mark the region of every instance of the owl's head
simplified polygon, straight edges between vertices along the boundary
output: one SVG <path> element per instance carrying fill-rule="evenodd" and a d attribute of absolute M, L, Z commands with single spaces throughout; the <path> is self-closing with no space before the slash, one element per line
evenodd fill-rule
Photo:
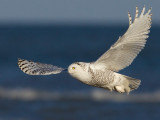
<path fill-rule="evenodd" d="M 85 65 L 83 64 L 82 66 L 82 62 L 74 62 L 76 63 L 72 63 L 68 68 L 68 72 L 71 74 L 75 74 L 81 71 L 85 71 L 84 70 Z"/>
<path fill-rule="evenodd" d="M 88 75 L 89 77 L 88 70 L 88 66 L 89 68 L 88 63 L 78 62 L 76 62 L 72 64 L 68 67 L 68 73 L 73 77 L 83 82 L 86 81 L 88 81 Z"/>

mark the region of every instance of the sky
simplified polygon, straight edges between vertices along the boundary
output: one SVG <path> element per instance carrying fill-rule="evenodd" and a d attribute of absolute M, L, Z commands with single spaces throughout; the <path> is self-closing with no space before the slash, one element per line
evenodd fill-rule
<path fill-rule="evenodd" d="M 127 14 L 129 10 L 131 13 L 133 17 L 135 12 L 135 8 L 137 5 L 141 11 L 142 8 L 144 4 L 148 10 L 151 6 L 152 7 L 153 19 L 153 23 L 158 24 L 160 24 L 160 17 L 159 13 L 160 9 L 160 0 L 0 0 L 0 24 L 24 23 L 39 24 L 37 23 L 50 24 L 102 24 L 121 23 L 128 22 L 128 18 Z"/>

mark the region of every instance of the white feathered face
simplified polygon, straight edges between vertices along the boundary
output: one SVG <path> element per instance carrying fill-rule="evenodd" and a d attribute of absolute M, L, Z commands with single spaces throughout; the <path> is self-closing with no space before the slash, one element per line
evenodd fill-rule
<path fill-rule="evenodd" d="M 83 82 L 88 81 L 89 78 L 87 70 L 87 65 L 85 63 L 79 62 L 78 62 L 71 64 L 68 68 L 68 73 L 75 78 Z"/>
<path fill-rule="evenodd" d="M 68 68 L 68 72 L 72 75 L 73 74 L 77 74 L 75 73 L 79 72 L 83 70 L 81 66 L 80 67 L 80 63 L 75 63 L 71 64 Z"/>

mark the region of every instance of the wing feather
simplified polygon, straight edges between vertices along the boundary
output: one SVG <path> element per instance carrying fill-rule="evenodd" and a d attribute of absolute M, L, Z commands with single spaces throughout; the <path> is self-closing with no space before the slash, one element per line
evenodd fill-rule
<path fill-rule="evenodd" d="M 37 62 L 35 62 L 27 60 L 22 59 L 18 59 L 18 65 L 21 70 L 25 73 L 31 75 L 44 75 L 57 74 L 63 71 L 64 69 L 60 67 L 54 66 L 49 64 L 45 64 Z"/>
<path fill-rule="evenodd" d="M 151 26 L 151 18 L 152 14 L 150 14 L 151 10 L 151 7 L 146 14 L 144 14 L 145 10 L 145 6 L 144 6 L 141 13 L 139 17 L 138 16 L 138 7 L 136 7 L 136 12 L 134 21 L 132 24 L 132 19 L 130 13 L 128 13 L 129 21 L 129 27 L 125 34 L 121 37 L 119 37 L 119 38 L 115 44 L 111 46 L 109 50 L 102 55 L 94 64 L 95 66 L 100 67 L 104 66 L 107 69 L 109 69 L 113 71 L 118 71 L 130 65 L 137 55 L 144 47 L 146 43 L 146 39 L 148 38 L 149 30 Z"/>

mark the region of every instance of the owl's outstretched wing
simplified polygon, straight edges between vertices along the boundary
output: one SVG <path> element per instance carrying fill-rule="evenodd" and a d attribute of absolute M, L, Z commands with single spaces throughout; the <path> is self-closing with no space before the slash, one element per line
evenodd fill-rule
<path fill-rule="evenodd" d="M 104 66 L 107 69 L 109 69 L 113 71 L 118 71 L 130 65 L 137 55 L 144 47 L 150 31 L 149 30 L 151 26 L 151 18 L 152 14 L 150 14 L 151 10 L 151 8 L 149 9 L 147 13 L 144 14 L 145 10 L 145 5 L 140 15 L 138 17 L 138 7 L 136 7 L 136 12 L 134 20 L 132 24 L 132 19 L 130 15 L 130 13 L 128 13 L 129 21 L 129 27 L 125 34 L 121 37 L 119 37 L 118 41 L 113 45 L 111 46 L 109 50 L 102 55 L 94 64 L 95 66 L 100 67 Z"/>
<path fill-rule="evenodd" d="M 45 64 L 37 62 L 30 61 L 22 59 L 18 59 L 18 65 L 21 70 L 25 73 L 31 75 L 44 75 L 57 74 L 63 71 L 64 71 L 64 69 L 60 67 L 54 66 L 49 64 Z"/>

